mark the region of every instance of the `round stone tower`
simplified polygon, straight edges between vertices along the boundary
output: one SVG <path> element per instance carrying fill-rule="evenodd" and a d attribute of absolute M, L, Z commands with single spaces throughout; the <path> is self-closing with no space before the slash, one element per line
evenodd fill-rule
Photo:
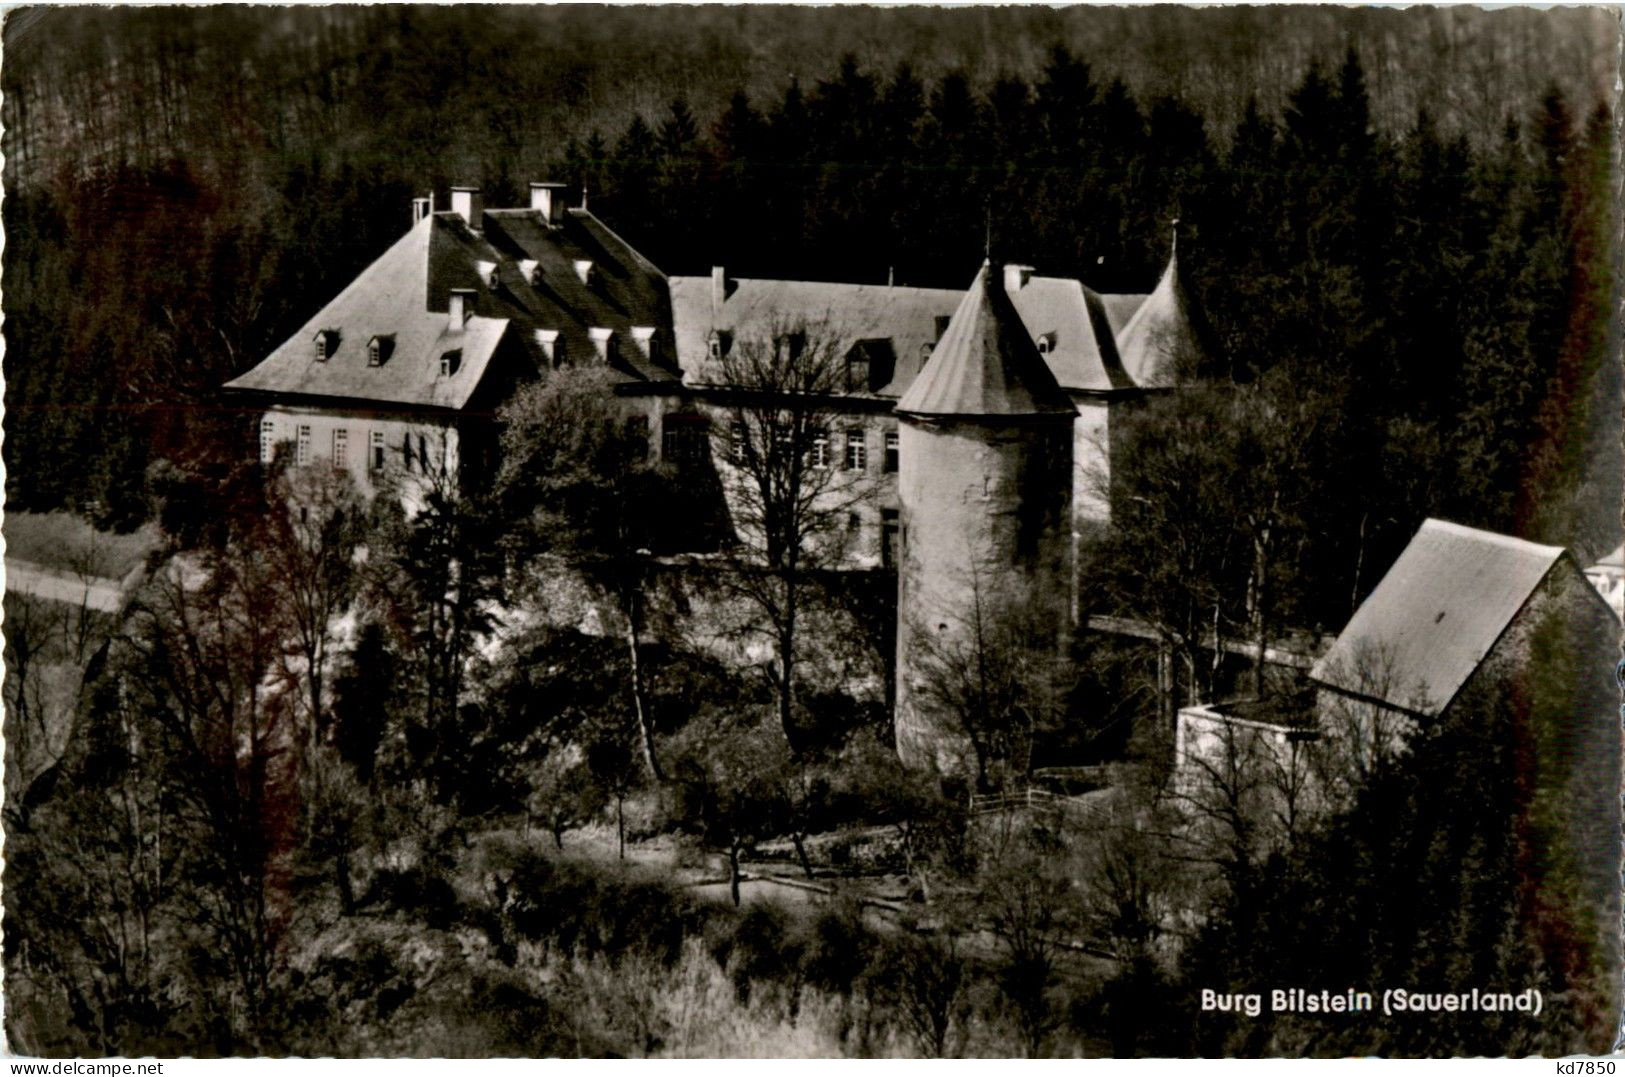
<path fill-rule="evenodd" d="M 975 774 L 975 757 L 965 729 L 966 691 L 986 647 L 1006 645 L 995 626 L 1013 616 L 1042 627 L 1057 648 L 1070 631 L 1070 517 L 1073 423 L 1078 413 L 1038 352 L 999 279 L 985 262 L 927 363 L 897 405 L 900 435 L 899 488 L 901 519 L 895 725 L 899 753 L 905 764 L 965 775 Z"/>

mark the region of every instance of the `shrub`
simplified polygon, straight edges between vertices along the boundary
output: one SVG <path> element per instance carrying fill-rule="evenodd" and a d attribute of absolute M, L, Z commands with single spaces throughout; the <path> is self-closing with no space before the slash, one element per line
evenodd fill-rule
<path fill-rule="evenodd" d="M 447 930 L 456 920 L 457 898 L 451 885 L 445 878 L 421 868 L 398 870 L 385 868 L 377 873 L 367 896 L 361 903 L 365 905 L 377 901 L 396 911 L 420 915 L 429 926 L 437 930 Z"/>
<path fill-rule="evenodd" d="M 739 1001 L 747 1002 L 751 999 L 753 987 L 760 983 L 789 984 L 793 989 L 799 987 L 799 970 L 803 943 L 793 936 L 785 912 L 774 904 L 758 904 L 748 909 L 739 920 L 734 930 L 730 948 L 729 972 Z"/>
<path fill-rule="evenodd" d="M 850 996 L 856 983 L 862 978 L 869 964 L 868 955 L 872 947 L 872 937 L 862 922 L 860 907 L 854 903 L 840 903 L 824 911 L 814 924 L 803 955 L 802 972 L 807 983 L 822 990 L 843 996 Z"/>

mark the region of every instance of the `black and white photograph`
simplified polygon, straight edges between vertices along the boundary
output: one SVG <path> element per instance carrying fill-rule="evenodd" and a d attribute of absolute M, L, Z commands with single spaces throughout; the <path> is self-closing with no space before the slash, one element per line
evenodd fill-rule
<path fill-rule="evenodd" d="M 1621 8 L 1059 5 L 12 5 L 0 36 L 4 522 L 3 1042 L 7 1059 L 1575 1057 L 1609 1055 L 1621 1028 L 1622 613 Z"/>

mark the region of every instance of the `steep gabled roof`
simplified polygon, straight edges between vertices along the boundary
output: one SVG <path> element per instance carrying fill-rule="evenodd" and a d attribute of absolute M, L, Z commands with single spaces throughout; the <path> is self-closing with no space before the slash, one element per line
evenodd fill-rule
<path fill-rule="evenodd" d="M 1016 290 L 1005 289 L 1030 338 L 1048 337 L 1049 347 L 1044 359 L 1058 384 L 1066 390 L 1100 391 L 1133 387 L 1120 363 L 1104 298 L 1075 279 L 1032 276 Z"/>
<path fill-rule="evenodd" d="M 1181 357 L 1192 353 L 1199 345 L 1188 305 L 1188 298 L 1180 275 L 1175 247 L 1156 287 L 1118 333 L 1117 344 L 1124 370 L 1136 385 L 1147 388 L 1171 387 L 1177 384 Z"/>
<path fill-rule="evenodd" d="M 508 318 L 469 317 L 460 333 L 450 329 L 443 295 L 438 313 L 428 304 L 430 252 L 443 225 L 437 216 L 425 217 L 294 334 L 253 369 L 228 383 L 226 388 L 311 397 L 330 397 L 402 405 L 456 409 L 465 405 L 477 387 L 509 323 Z M 377 367 L 370 366 L 366 345 L 375 335 L 394 335 L 394 346 L 387 360 Z M 324 361 L 316 359 L 312 341 L 322 329 L 337 335 Z M 454 374 L 440 376 L 440 355 L 460 349 L 462 357 Z"/>
<path fill-rule="evenodd" d="M 897 412 L 933 416 L 999 416 L 1076 415 L 1076 410 L 1039 353 L 1002 283 L 994 280 L 989 267 L 985 262 L 960 304 L 926 366 L 897 404 Z"/>
<path fill-rule="evenodd" d="M 1429 518 L 1310 674 L 1315 682 L 1416 714 L 1431 716 L 1443 711 L 1489 654 L 1515 616 L 1565 553 L 1562 547 L 1547 546 Z"/>
<path fill-rule="evenodd" d="M 1126 293 L 1113 294 L 1101 293 L 1100 297 L 1106 311 L 1109 329 L 1115 337 L 1119 337 L 1129 321 L 1149 297 L 1147 293 L 1130 294 Z"/>
<path fill-rule="evenodd" d="M 712 277 L 678 277 L 670 279 L 671 304 L 678 359 L 688 383 L 713 386 L 723 380 L 720 368 L 709 360 L 710 335 L 716 331 L 742 339 L 800 325 L 825 327 L 839 338 L 835 343 L 842 355 L 861 340 L 890 339 L 896 364 L 892 380 L 873 395 L 894 398 L 902 397 L 922 368 L 922 346 L 933 346 L 943 332 L 939 322 L 948 320 L 964 297 L 963 291 L 916 287 L 728 277 L 718 303 Z M 1146 299 L 1141 295 L 1099 295 L 1074 279 L 1033 276 L 1011 297 L 1029 338 L 1052 335 L 1052 347 L 1044 359 L 1062 389 L 1081 391 L 1107 391 L 1132 385 L 1118 358 L 1113 334 Z"/>
<path fill-rule="evenodd" d="M 811 281 L 727 278 L 718 304 L 713 277 L 671 277 L 670 292 L 678 359 L 686 381 L 699 385 L 720 385 L 725 372 L 708 357 L 712 332 L 727 334 L 732 340 L 767 339 L 775 332 L 809 328 L 831 334 L 837 354 L 845 354 L 862 341 L 889 340 L 896 364 L 892 381 L 876 395 L 896 397 L 920 369 L 922 346 L 931 346 L 941 333 L 936 319 L 949 317 L 962 294 L 952 290 Z"/>
<path fill-rule="evenodd" d="M 588 327 L 614 329 L 619 346 L 613 365 L 629 382 L 674 381 L 676 373 L 634 345 L 632 326 L 664 327 L 668 317 L 663 275 L 587 211 L 571 208 L 553 225 L 538 210 L 485 210 L 479 232 L 453 212 L 427 215 L 264 360 L 225 388 L 299 397 L 373 402 L 384 405 L 461 409 L 469 403 L 504 339 L 515 352 L 543 361 L 534 329 L 557 330 L 569 357 L 583 359 L 594 355 Z M 469 293 L 469 314 L 460 330 L 449 325 L 449 298 L 454 289 Z M 389 353 L 379 366 L 370 366 L 366 344 L 376 336 L 393 338 Z M 329 330 L 330 349 L 324 361 L 315 357 L 314 337 Z M 594 280 L 590 287 L 575 272 L 576 260 L 593 262 Z M 441 356 L 450 352 L 461 353 L 450 374 L 441 374 Z M 521 262 L 534 263 L 534 280 L 521 271 Z M 483 273 L 481 263 L 495 268 L 495 284 Z"/>

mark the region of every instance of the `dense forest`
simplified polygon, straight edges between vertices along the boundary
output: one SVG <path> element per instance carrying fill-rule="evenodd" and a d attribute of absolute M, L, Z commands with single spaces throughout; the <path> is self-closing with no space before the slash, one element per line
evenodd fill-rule
<path fill-rule="evenodd" d="M 862 11 L 840 20 L 809 12 L 707 9 L 679 20 L 633 9 L 333 9 L 269 13 L 230 9 L 14 14 L 7 21 L 6 345 L 8 497 L 15 507 L 75 509 L 114 527 L 134 526 L 178 483 L 216 481 L 243 452 L 246 419 L 221 406 L 215 387 L 256 361 L 402 231 L 411 195 L 476 180 L 492 205 L 514 204 L 525 180 L 543 174 L 582 188 L 594 211 L 670 272 L 701 272 L 714 263 L 751 275 L 963 286 L 984 250 L 1111 291 L 1149 291 L 1178 231 L 1182 264 L 1210 341 L 1208 377 L 1224 383 L 1272 378 L 1318 407 L 1298 515 L 1318 536 L 1295 570 L 1324 583 L 1296 620 L 1333 626 L 1428 513 L 1599 554 L 1617 541 L 1619 369 L 1607 362 L 1613 120 L 1601 97 L 1599 13 L 1245 11 Z M 982 50 L 983 31 L 1002 19 L 1019 31 Z M 797 61 L 784 75 L 770 65 L 795 42 Z"/>

